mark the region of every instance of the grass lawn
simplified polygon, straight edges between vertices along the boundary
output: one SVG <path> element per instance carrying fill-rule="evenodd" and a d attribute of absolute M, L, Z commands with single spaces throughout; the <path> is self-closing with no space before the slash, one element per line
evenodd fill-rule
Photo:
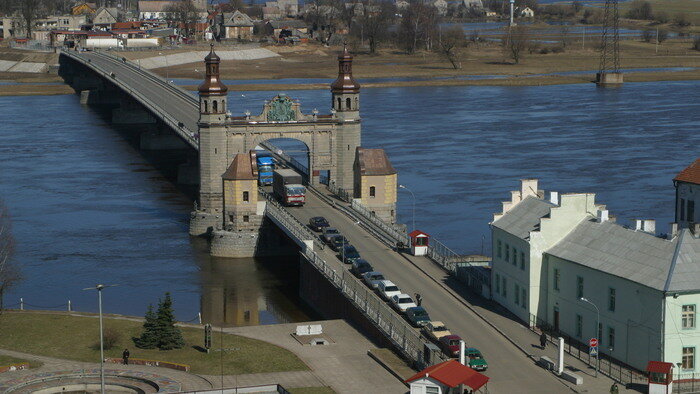
<path fill-rule="evenodd" d="M 13 364 L 17 364 L 28 363 L 32 368 L 37 367 L 41 365 L 41 363 L 32 361 L 25 360 L 9 356 L 1 355 L 0 356 L 0 367 L 3 367 L 8 366 Z"/>
<path fill-rule="evenodd" d="M 289 388 L 288 391 L 292 394 L 333 394 L 336 392 L 329 387 L 309 387 Z"/>
<path fill-rule="evenodd" d="M 93 316 L 74 316 L 62 314 L 23 313 L 3 313 L 0 317 L 0 348 L 33 354 L 80 361 L 99 362 L 99 347 L 95 351 L 93 346 L 99 342 L 99 320 Z M 105 356 L 120 358 L 124 348 L 128 348 L 132 358 L 150 359 L 190 365 L 192 373 L 203 374 L 220 374 L 220 351 L 212 351 L 209 355 L 196 349 L 203 344 L 203 330 L 192 328 L 181 328 L 187 345 L 181 349 L 167 351 L 139 349 L 135 347 L 131 338 L 140 335 L 142 323 L 119 319 L 105 318 L 104 323 L 105 329 L 111 329 L 119 333 L 120 337 L 115 347 L 105 351 Z M 305 370 L 309 369 L 296 355 L 280 347 L 261 341 L 233 335 L 223 334 L 224 357 L 223 355 L 224 374 L 237 374 Z M 212 335 L 212 349 L 219 349 L 221 345 L 221 335 L 217 332 Z"/>

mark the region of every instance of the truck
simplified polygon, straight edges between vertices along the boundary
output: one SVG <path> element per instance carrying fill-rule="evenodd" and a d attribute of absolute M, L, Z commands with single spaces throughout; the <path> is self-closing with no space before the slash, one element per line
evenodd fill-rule
<path fill-rule="evenodd" d="M 272 185 L 273 181 L 273 172 L 275 164 L 273 158 L 269 156 L 265 156 L 257 155 L 256 159 L 258 170 L 258 179 L 259 185 L 264 186 Z"/>
<path fill-rule="evenodd" d="M 302 183 L 302 176 L 290 169 L 277 169 L 273 171 L 273 191 L 282 204 L 288 206 L 304 206 L 306 190 Z"/>

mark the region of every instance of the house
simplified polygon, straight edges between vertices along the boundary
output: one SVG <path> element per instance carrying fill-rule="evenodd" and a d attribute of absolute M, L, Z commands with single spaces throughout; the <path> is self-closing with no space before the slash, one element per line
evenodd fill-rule
<path fill-rule="evenodd" d="M 304 21 L 296 20 L 289 20 L 277 21 L 273 20 L 266 23 L 263 28 L 263 33 L 268 36 L 271 35 L 276 38 L 278 38 L 282 35 L 283 31 L 287 34 L 291 35 L 292 30 L 296 29 L 299 34 L 308 34 L 308 27 Z"/>
<path fill-rule="evenodd" d="M 655 220 L 635 220 L 632 226 L 621 226 L 604 206 L 595 203 L 595 193 L 564 194 L 551 193 L 548 199 L 543 198 L 544 192 L 537 189 L 537 180 L 522 180 L 520 190 L 512 192 L 510 201 L 503 202 L 503 211 L 495 215 L 492 227 L 494 256 L 492 264 L 491 293 L 494 300 L 531 325 L 551 328 L 554 332 L 586 345 L 591 337 L 598 339 L 599 351 L 639 370 L 643 370 L 649 361 L 662 361 L 680 365 L 682 373 L 696 372 L 696 349 L 700 348 L 700 335 L 696 321 L 697 306 L 700 301 L 700 224 L 681 229 L 674 222 L 667 234 L 657 235 Z"/>
<path fill-rule="evenodd" d="M 468 388 L 474 393 L 478 393 L 489 381 L 488 377 L 462 364 L 455 360 L 450 360 L 431 366 L 417 373 L 404 382 L 410 384 L 410 394 L 462 394 L 461 387 Z"/>
<path fill-rule="evenodd" d="M 489 18 L 496 17 L 498 16 L 498 13 L 494 11 L 487 9 L 485 9 L 484 12 L 485 12 L 485 16 Z"/>
<path fill-rule="evenodd" d="M 280 9 L 280 8 L 275 5 L 276 6 L 268 6 L 262 7 L 263 19 L 266 20 L 277 20 L 282 19 L 283 15 L 281 10 Z"/>
<path fill-rule="evenodd" d="M 166 20 L 169 14 L 168 9 L 176 5 L 180 2 L 176 0 L 139 0 L 138 4 L 139 20 Z M 200 17 L 204 18 L 207 17 L 207 5 L 206 0 L 193 0 L 193 3 L 198 12 Z"/>
<path fill-rule="evenodd" d="M 119 18 L 119 13 L 117 8 L 100 7 L 95 13 L 91 20 L 94 25 L 110 25 L 118 22 Z"/>
<path fill-rule="evenodd" d="M 254 24 L 251 18 L 247 15 L 237 10 L 233 13 L 226 13 L 218 15 L 218 20 L 220 21 L 218 29 L 218 33 L 219 39 L 235 39 L 243 41 L 251 41 L 253 38 L 253 32 Z"/>
<path fill-rule="evenodd" d="M 436 8 L 438 15 L 443 16 L 447 15 L 448 7 L 448 2 L 445 0 L 434 0 L 432 4 Z"/>
<path fill-rule="evenodd" d="M 80 2 L 71 8 L 71 14 L 74 15 L 91 15 L 95 13 L 97 9 L 97 7 L 95 3 Z"/>
<path fill-rule="evenodd" d="M 531 8 L 527 7 L 526 7 L 519 11 L 519 13 L 520 17 L 533 18 L 534 16 L 534 12 Z"/>
<path fill-rule="evenodd" d="M 681 227 L 688 227 L 690 223 L 700 222 L 700 213 L 695 213 L 695 206 L 700 207 L 700 157 L 676 176 L 673 181 L 676 189 L 675 220 Z"/>
<path fill-rule="evenodd" d="M 410 5 L 410 4 L 408 1 L 404 0 L 397 0 L 395 3 L 395 5 L 396 9 L 400 11 L 403 10 L 407 9 Z"/>

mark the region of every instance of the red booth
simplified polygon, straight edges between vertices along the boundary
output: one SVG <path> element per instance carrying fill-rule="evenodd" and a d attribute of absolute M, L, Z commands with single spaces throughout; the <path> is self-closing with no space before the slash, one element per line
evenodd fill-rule
<path fill-rule="evenodd" d="M 409 234 L 411 242 L 411 253 L 416 256 L 420 256 L 427 255 L 430 235 L 418 230 L 415 230 Z"/>
<path fill-rule="evenodd" d="M 648 394 L 669 394 L 673 393 L 672 386 L 673 381 L 672 374 L 673 363 L 654 361 L 649 361 L 646 370 L 649 374 L 648 384 L 649 386 Z"/>

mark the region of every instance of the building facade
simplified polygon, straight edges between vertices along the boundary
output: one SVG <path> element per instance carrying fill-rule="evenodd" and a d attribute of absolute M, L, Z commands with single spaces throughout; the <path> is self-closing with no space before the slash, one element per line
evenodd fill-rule
<path fill-rule="evenodd" d="M 700 207 L 700 159 L 697 160 L 678 174 L 674 179 L 674 185 L 676 189 L 675 220 L 681 227 L 688 227 L 690 223 L 700 221 L 700 212 L 696 212 L 696 207 Z"/>

